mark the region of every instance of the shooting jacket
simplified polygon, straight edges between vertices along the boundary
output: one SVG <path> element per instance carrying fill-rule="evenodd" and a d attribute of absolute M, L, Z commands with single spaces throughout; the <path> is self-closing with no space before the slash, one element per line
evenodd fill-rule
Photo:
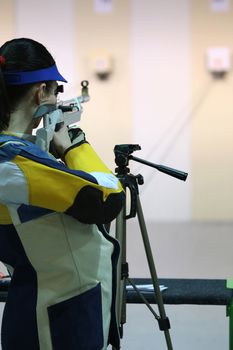
<path fill-rule="evenodd" d="M 12 273 L 12 277 L 2 323 L 2 350 L 95 350 L 106 349 L 108 343 L 119 347 L 118 331 L 115 317 L 116 265 L 119 252 L 118 242 L 104 231 L 102 224 L 111 222 L 121 210 L 124 199 L 124 192 L 119 181 L 105 166 L 90 145 L 85 141 L 71 147 L 64 156 L 64 162 L 58 161 L 32 143 L 19 137 L 2 133 L 0 137 L 0 259 Z"/>

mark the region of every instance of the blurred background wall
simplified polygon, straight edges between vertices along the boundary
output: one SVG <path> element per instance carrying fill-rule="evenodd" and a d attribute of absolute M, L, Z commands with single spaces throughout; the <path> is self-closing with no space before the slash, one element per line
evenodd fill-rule
<path fill-rule="evenodd" d="M 113 170 L 115 166 L 113 149 L 115 144 L 128 143 L 139 143 L 143 151 L 137 152 L 138 156 L 153 162 L 162 162 L 189 172 L 191 170 L 190 123 L 182 127 L 183 119 L 188 118 L 186 109 L 191 105 L 190 31 L 191 21 L 190 2 L 186 0 L 171 1 L 131 1 L 119 0 L 103 2 L 112 4 L 109 12 L 101 12 L 101 1 L 67 1 L 65 5 L 62 0 L 41 1 L 38 7 L 34 1 L 24 0 L 3 1 L 5 8 L 1 13 L 8 26 L 1 35 L 1 42 L 15 36 L 29 36 L 45 43 L 55 57 L 60 68 L 69 81 L 65 96 L 71 96 L 80 93 L 80 83 L 84 78 L 90 81 L 91 102 L 85 105 L 81 125 L 86 131 L 88 138 Z M 142 172 L 145 177 L 146 186 L 141 190 L 148 219 L 155 220 L 188 220 L 192 217 L 191 178 L 184 184 L 165 175 L 158 174 L 156 170 L 148 169 L 144 166 L 135 167 L 132 163 L 132 169 Z M 108 80 L 100 80 L 94 72 L 103 56 L 109 59 L 112 68 L 112 72 Z"/>
<path fill-rule="evenodd" d="M 145 183 L 140 188 L 140 197 L 159 276 L 164 277 L 224 278 L 232 277 L 233 213 L 232 199 L 233 193 L 232 179 L 233 175 L 232 151 L 233 147 L 233 78 L 231 69 L 223 78 L 215 77 L 207 70 L 207 49 L 211 47 L 227 47 L 230 52 L 230 60 L 233 47 L 233 1 L 199 0 L 65 0 L 39 0 L 0 0 L 0 43 L 17 36 L 31 37 L 44 43 L 54 56 L 63 75 L 69 80 L 63 98 L 68 98 L 80 94 L 80 80 L 88 80 L 91 99 L 85 106 L 80 125 L 85 131 L 88 139 L 111 169 L 115 169 L 113 148 L 116 144 L 129 143 L 139 144 L 142 149 L 133 154 L 154 163 L 166 165 L 189 173 L 185 183 L 149 167 L 130 161 L 131 173 L 143 175 Z M 130 264 L 130 271 L 133 276 L 149 276 L 148 269 L 136 218 L 128 222 L 128 257 Z M 111 74 L 104 81 L 96 74 L 106 63 L 110 65 Z"/>
<path fill-rule="evenodd" d="M 145 185 L 140 190 L 147 218 L 151 221 L 232 220 L 233 212 L 231 208 L 232 189 L 230 185 L 232 176 L 233 166 L 231 160 L 232 136 L 232 75 L 230 71 L 224 79 L 214 79 L 207 69 L 207 51 L 208 47 L 225 46 L 232 50 L 232 19 L 233 15 L 231 3 L 228 11 L 214 11 L 210 1 L 177 0 L 173 1 L 147 0 L 143 2 L 138 0 L 86 1 L 70 0 L 65 3 L 60 0 L 41 1 L 39 6 L 35 6 L 36 1 L 22 0 L 1 1 L 1 27 L 0 38 L 2 42 L 13 37 L 29 36 L 45 43 L 55 57 L 63 73 L 69 81 L 64 98 L 80 94 L 80 82 L 84 79 L 89 80 L 91 101 L 85 105 L 81 125 L 85 129 L 89 139 L 114 172 L 115 165 L 113 149 L 115 144 L 128 143 L 140 144 L 141 149 L 136 155 L 149 161 L 174 167 L 189 173 L 188 180 L 184 183 L 160 173 L 156 170 L 131 162 L 129 167 L 133 171 L 142 173 L 145 179 Z M 107 80 L 97 78 L 96 71 L 104 59 L 108 59 L 112 72 Z M 104 11 L 104 6 L 108 6 L 108 11 Z"/>
<path fill-rule="evenodd" d="M 210 6 L 207 1 L 193 1 L 192 6 L 192 33 L 191 37 L 192 63 L 192 94 L 193 99 L 197 90 L 203 89 L 203 97 L 193 115 L 192 134 L 192 205 L 192 218 L 200 220 L 232 220 L 233 211 L 232 208 L 232 188 L 231 184 L 233 168 L 232 156 L 233 140 L 232 136 L 233 124 L 232 114 L 233 110 L 233 101 L 232 96 L 233 80 L 232 71 L 229 72 L 224 79 L 214 79 L 206 72 L 204 58 L 204 53 L 208 47 L 228 47 L 232 53 L 233 37 L 233 29 L 232 22 L 233 10 L 231 1 L 213 1 L 212 4 L 228 4 L 228 11 L 210 11 Z"/>

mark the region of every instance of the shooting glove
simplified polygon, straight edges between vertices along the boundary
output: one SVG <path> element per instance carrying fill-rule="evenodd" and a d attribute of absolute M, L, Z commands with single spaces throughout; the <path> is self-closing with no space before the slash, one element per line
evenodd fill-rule
<path fill-rule="evenodd" d="M 72 146 L 80 144 L 86 141 L 85 135 L 83 131 L 79 128 L 75 127 L 72 127 L 68 128 L 68 133 L 72 144 L 71 148 Z M 54 157 L 58 159 L 61 158 L 61 157 L 56 150 L 56 148 L 53 143 L 54 142 L 50 142 L 50 147 L 49 151 Z"/>

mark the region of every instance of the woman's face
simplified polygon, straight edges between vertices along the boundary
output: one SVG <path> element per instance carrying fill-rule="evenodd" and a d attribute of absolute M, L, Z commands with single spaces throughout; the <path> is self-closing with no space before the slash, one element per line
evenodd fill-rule
<path fill-rule="evenodd" d="M 57 97 L 59 92 L 63 90 L 61 89 L 56 81 L 55 81 L 49 84 L 51 86 L 46 86 L 46 83 L 43 83 L 44 87 L 44 92 L 42 101 L 40 101 L 40 105 L 44 105 L 46 104 L 51 105 L 56 105 L 57 103 Z M 39 125 L 41 121 L 42 117 L 41 117 L 33 120 L 33 129 L 37 128 Z"/>

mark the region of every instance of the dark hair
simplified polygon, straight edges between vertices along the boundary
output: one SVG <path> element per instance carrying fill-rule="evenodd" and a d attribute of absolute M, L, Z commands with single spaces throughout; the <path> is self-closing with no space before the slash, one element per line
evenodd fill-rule
<path fill-rule="evenodd" d="M 19 38 L 5 42 L 0 48 L 0 56 L 5 57 L 5 62 L 0 65 L 0 131 L 7 129 L 12 111 L 14 111 L 18 104 L 31 88 L 35 84 L 15 85 L 6 85 L 4 80 L 3 71 L 31 71 L 51 67 L 56 63 L 53 58 L 46 48 L 40 43 L 34 40 L 26 38 Z M 51 82 L 46 82 L 48 90 L 51 86 Z"/>

